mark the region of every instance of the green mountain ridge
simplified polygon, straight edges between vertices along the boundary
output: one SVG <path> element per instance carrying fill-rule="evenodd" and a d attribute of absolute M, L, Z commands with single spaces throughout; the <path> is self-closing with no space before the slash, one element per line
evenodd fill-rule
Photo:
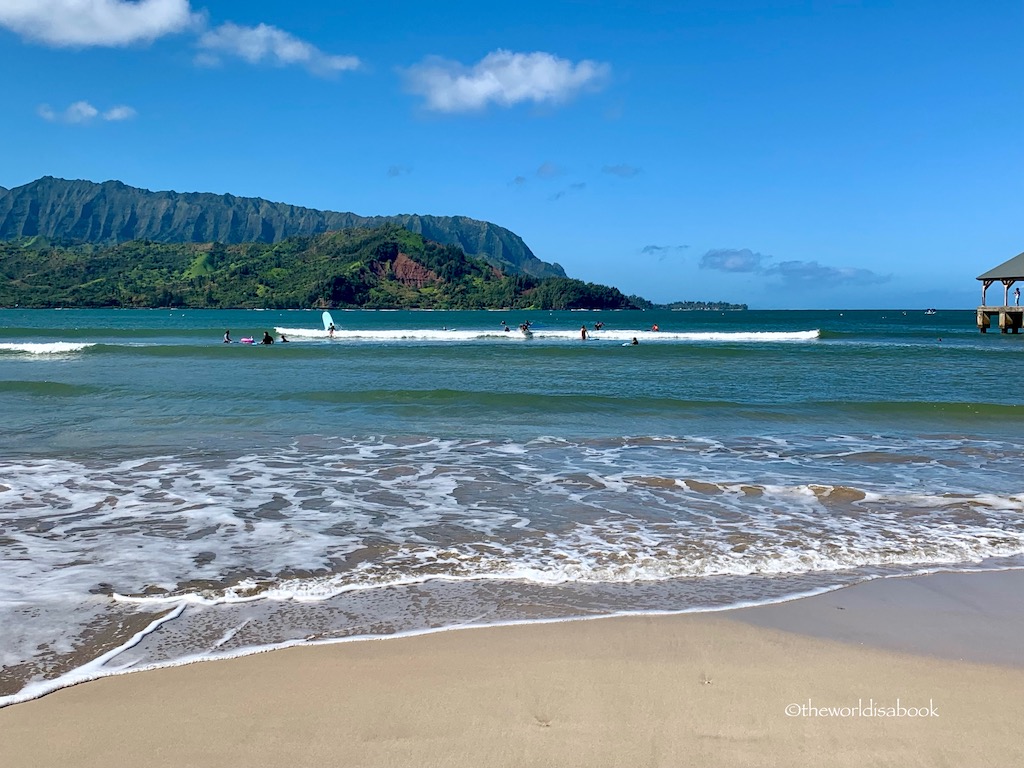
<path fill-rule="evenodd" d="M 502 308 L 543 309 L 641 309 L 653 306 L 642 298 L 624 295 L 614 288 L 567 278 L 504 273 L 484 259 L 468 256 L 459 245 L 435 243 L 393 222 L 374 228 L 353 228 L 306 237 L 292 237 L 276 243 L 161 243 L 134 241 L 106 246 L 55 246 L 39 235 L 0 243 L 0 306 L 47 307 L 335 308 L 340 307 L 464 309 Z"/>
<path fill-rule="evenodd" d="M 518 234 L 492 223 L 461 216 L 438 216 L 411 214 L 365 217 L 356 214 L 312 209 L 262 199 L 203 193 L 154 192 L 113 181 L 98 183 L 82 180 L 65 180 L 48 176 L 12 189 L 0 188 L 0 241 L 40 236 L 57 243 L 107 245 L 140 240 L 162 243 L 275 243 L 294 236 L 311 236 L 332 230 L 378 227 L 394 223 L 431 241 L 460 247 L 469 257 L 480 257 L 506 274 L 523 274 L 538 277 L 566 277 L 563 267 L 538 259 Z"/>

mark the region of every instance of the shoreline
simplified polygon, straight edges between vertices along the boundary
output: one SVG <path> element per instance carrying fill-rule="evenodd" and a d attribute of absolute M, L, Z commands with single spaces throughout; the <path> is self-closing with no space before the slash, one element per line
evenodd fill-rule
<path fill-rule="evenodd" d="M 442 631 L 416 636 L 295 647 L 226 660 L 106 677 L 0 709 L 0 762 L 23 766 L 55 764 L 62 753 L 75 765 L 307 765 L 323 763 L 454 765 L 662 765 L 963 765 L 1024 760 L 1014 733 L 1024 710 L 1018 693 L 1024 678 L 1019 639 L 1024 623 L 1020 605 L 1024 571 L 1011 570 L 880 579 L 799 600 L 714 613 L 628 616 L 476 628 L 473 632 Z M 869 702 L 872 708 L 931 707 L 936 714 L 917 718 L 862 715 Z M 858 716 L 789 715 L 785 708 L 817 706 L 862 709 Z M 980 656 L 1002 657 L 1001 665 L 964 660 Z"/>
<path fill-rule="evenodd" d="M 322 639 L 299 638 L 263 645 L 252 645 L 230 652 L 213 654 L 192 653 L 167 661 L 140 664 L 131 660 L 125 669 L 103 667 L 106 663 L 129 651 L 168 622 L 178 617 L 186 606 L 178 603 L 152 617 L 126 641 L 52 679 L 31 683 L 22 689 L 0 695 L 0 710 L 47 696 L 64 689 L 106 678 L 176 668 L 209 662 L 220 662 L 299 647 L 315 647 L 349 643 L 413 638 L 448 632 L 616 619 L 697 615 L 721 616 L 760 626 L 846 642 L 853 640 L 893 650 L 920 652 L 927 646 L 933 654 L 948 658 L 1024 667 L 1024 652 L 1000 642 L 998 648 L 978 645 L 975 637 L 964 655 L 948 644 L 926 643 L 920 649 L 887 633 L 874 621 L 866 634 L 863 627 L 851 628 L 850 621 L 839 621 L 840 616 L 820 609 L 824 597 L 856 588 L 854 595 L 874 592 L 879 584 L 890 584 L 881 590 L 902 590 L 902 586 L 928 577 L 930 583 L 961 575 L 1018 573 L 1024 588 L 1024 567 L 1006 567 L 978 570 L 942 570 L 893 576 L 876 577 L 860 582 L 819 587 L 802 593 L 745 601 L 725 606 L 695 607 L 687 609 L 643 610 L 502 620 L 482 623 L 459 623 L 380 634 L 358 634 Z M 1016 591 L 1004 591 L 1001 599 L 1017 600 L 1020 615 L 1024 617 L 1024 600 Z M 933 593 L 931 609 L 947 612 L 957 607 L 954 601 L 939 605 Z M 1024 621 L 1020 621 L 1016 634 L 1024 636 Z M 854 605 L 863 609 L 865 600 L 855 598 Z M 922 595 L 918 591 L 911 597 L 919 601 Z M 998 606 L 988 605 L 989 610 L 998 610 Z M 790 608 L 776 610 L 780 605 Z"/>

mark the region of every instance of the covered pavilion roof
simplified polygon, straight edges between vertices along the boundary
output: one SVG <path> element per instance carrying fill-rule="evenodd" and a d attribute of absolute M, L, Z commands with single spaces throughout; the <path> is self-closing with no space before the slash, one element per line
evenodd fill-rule
<path fill-rule="evenodd" d="M 1024 280 L 1024 253 L 1020 253 L 1007 261 L 997 266 L 985 273 L 977 277 L 978 280 Z"/>

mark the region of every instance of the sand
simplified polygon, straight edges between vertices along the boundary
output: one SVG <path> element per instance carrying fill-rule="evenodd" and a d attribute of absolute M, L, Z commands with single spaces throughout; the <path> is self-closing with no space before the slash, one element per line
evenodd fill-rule
<path fill-rule="evenodd" d="M 621 618 L 455 631 L 415 637 L 289 649 L 232 660 L 127 675 L 90 682 L 0 710 L 0 766 L 660 766 L 1024 766 L 1024 665 L 1019 664 L 1023 571 L 1006 574 L 956 575 L 870 583 L 794 603 L 725 613 Z M 954 630 L 960 640 L 916 647 L 922 636 Z M 964 617 L 985 630 L 974 640 Z M 807 625 L 819 630 L 822 638 L 806 634 Z M 973 660 L 999 658 L 1001 665 Z"/>

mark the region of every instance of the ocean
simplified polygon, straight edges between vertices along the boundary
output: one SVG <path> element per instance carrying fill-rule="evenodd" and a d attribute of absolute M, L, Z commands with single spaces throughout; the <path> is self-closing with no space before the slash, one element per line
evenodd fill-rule
<path fill-rule="evenodd" d="M 935 571 L 1024 568 L 1024 408 L 1019 387 L 1024 336 L 978 333 L 973 311 L 515 312 L 332 311 L 338 332 L 328 339 L 318 311 L 68 310 L 0 309 L 0 707 L 95 677 L 293 645 L 427 632 L 458 627 L 640 613 L 703 611 L 786 600 L 872 579 Z M 226 328 L 234 338 L 287 335 L 289 344 L 222 344 Z M 529 319 L 532 339 L 516 329 Z"/>

